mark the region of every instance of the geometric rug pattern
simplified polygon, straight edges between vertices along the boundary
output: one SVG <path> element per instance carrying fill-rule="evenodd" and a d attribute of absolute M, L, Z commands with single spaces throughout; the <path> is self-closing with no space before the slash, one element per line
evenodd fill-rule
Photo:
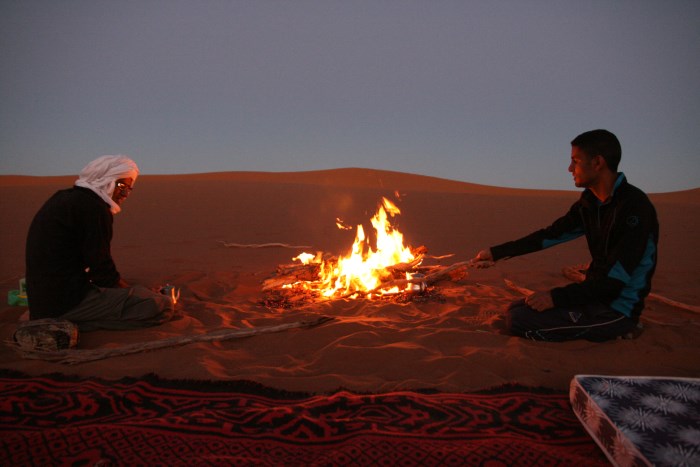
<path fill-rule="evenodd" d="M 407 465 L 482 465 L 486 466 L 525 465 L 540 466 L 607 465 L 604 455 L 579 423 L 565 393 L 511 386 L 474 394 L 403 391 L 377 394 L 359 394 L 343 391 L 325 395 L 313 395 L 280 391 L 245 381 L 220 382 L 163 380 L 152 375 L 115 381 L 73 378 L 60 375 L 31 376 L 5 371 L 0 373 L 0 465 Z"/>

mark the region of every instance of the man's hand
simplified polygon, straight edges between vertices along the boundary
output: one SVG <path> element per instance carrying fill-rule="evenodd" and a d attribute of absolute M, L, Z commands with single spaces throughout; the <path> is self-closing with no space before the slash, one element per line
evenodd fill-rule
<path fill-rule="evenodd" d="M 471 260 L 476 268 L 487 268 L 492 266 L 495 264 L 490 249 L 486 249 L 481 251 Z"/>
<path fill-rule="evenodd" d="M 550 291 L 539 291 L 532 294 L 525 298 L 526 304 L 535 310 L 540 312 L 545 311 L 554 307 L 553 300 Z"/>

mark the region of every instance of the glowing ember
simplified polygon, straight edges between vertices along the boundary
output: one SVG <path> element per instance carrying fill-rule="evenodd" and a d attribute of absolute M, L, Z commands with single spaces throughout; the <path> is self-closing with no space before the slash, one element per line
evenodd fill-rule
<path fill-rule="evenodd" d="M 376 244 L 373 250 L 365 234 L 362 225 L 358 225 L 355 239 L 351 249 L 347 256 L 341 256 L 337 260 L 325 261 L 318 255 L 303 253 L 293 259 L 304 264 L 316 263 L 320 265 L 318 281 L 303 281 L 293 284 L 316 292 L 325 297 L 351 296 L 359 292 L 367 293 L 371 291 L 382 294 L 399 292 L 398 287 L 388 290 L 374 290 L 393 276 L 390 267 L 398 264 L 412 262 L 415 258 L 410 248 L 403 245 L 403 235 L 391 225 L 388 218 L 400 214 L 400 209 L 384 197 L 371 223 L 376 233 Z M 336 223 L 341 230 L 348 228 L 338 219 Z"/>

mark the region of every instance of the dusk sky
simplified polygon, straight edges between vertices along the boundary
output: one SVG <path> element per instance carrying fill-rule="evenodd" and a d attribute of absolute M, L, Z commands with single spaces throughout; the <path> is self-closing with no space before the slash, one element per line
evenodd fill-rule
<path fill-rule="evenodd" d="M 621 169 L 632 183 L 649 192 L 673 191 L 700 187 L 700 1 L 565 1 L 505 0 L 404 1 L 146 0 L 140 1 L 0 0 L 0 174 L 47 175 L 77 174 L 87 162 L 103 154 L 130 154 L 145 175 L 223 171 L 302 171 L 349 167 L 385 169 L 497 186 L 575 190 L 569 173 L 570 141 L 582 131 L 605 127 L 618 135 L 624 148 Z"/>

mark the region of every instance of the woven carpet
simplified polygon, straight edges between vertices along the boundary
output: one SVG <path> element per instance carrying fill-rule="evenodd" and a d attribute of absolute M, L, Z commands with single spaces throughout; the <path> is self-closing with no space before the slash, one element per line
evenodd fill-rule
<path fill-rule="evenodd" d="M 6 371 L 0 373 L 0 465 L 403 465 L 546 465 L 606 465 L 605 457 L 574 416 L 565 393 L 511 386 L 476 394 L 413 392 L 362 394 L 341 391 L 328 395 L 311 395 L 282 392 L 250 382 L 207 382 L 163 380 L 151 375 L 139 379 L 127 378 L 117 381 L 72 378 L 56 375 L 34 377 Z"/>

